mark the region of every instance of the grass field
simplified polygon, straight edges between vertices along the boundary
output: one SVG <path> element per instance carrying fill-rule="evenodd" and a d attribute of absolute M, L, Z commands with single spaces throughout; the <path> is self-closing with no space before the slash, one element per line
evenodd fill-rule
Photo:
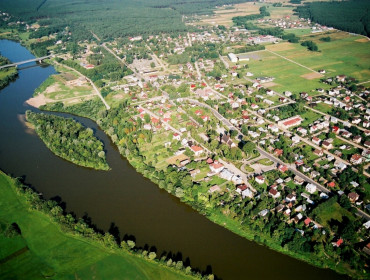
<path fill-rule="evenodd" d="M 320 52 L 312 52 L 308 51 L 303 47 L 298 44 L 291 44 L 293 48 L 281 51 L 276 50 L 277 53 L 283 56 L 293 60 L 315 70 L 323 69 L 327 70 L 325 76 L 334 76 L 342 74 L 350 76 L 355 78 L 362 82 L 370 80 L 370 71 L 369 67 L 370 63 L 370 54 L 369 52 L 370 42 L 361 36 L 349 35 L 348 33 L 339 31 L 331 31 L 333 32 L 319 33 L 307 35 L 301 37 L 302 40 L 313 40 L 318 46 Z M 330 37 L 331 41 L 327 43 L 319 40 L 324 37 Z"/>
<path fill-rule="evenodd" d="M 251 60 L 246 63 L 249 67 L 248 70 L 254 74 L 254 77 L 266 76 L 275 77 L 274 83 L 277 84 L 271 88 L 279 92 L 290 91 L 294 93 L 298 93 L 302 91 L 309 91 L 320 87 L 322 88 L 326 88 L 325 85 L 320 82 L 318 78 L 314 79 L 307 79 L 301 76 L 308 74 L 313 72 L 298 65 L 284 59 L 272 53 L 265 51 L 258 52 L 259 60 Z M 274 46 L 284 47 L 284 49 L 292 46 L 284 46 L 274 45 Z M 274 47 L 274 52 L 279 52 L 275 49 Z"/>
<path fill-rule="evenodd" d="M 266 46 L 267 50 L 273 51 L 275 53 L 316 71 L 320 69 L 325 69 L 327 73 L 324 76 L 329 77 L 342 74 L 356 78 L 361 82 L 365 82 L 370 80 L 370 55 L 369 51 L 370 41 L 363 41 L 364 37 L 349 35 L 348 33 L 335 31 L 328 33 L 323 33 L 301 36 L 302 40 L 311 40 L 317 43 L 320 52 L 311 52 L 299 44 L 292 44 L 287 42 Z M 308 76 L 315 73 L 301 66 L 267 51 L 261 51 L 254 54 L 258 54 L 259 59 L 252 59 L 246 63 L 249 67 L 249 71 L 253 73 L 254 77 L 263 76 L 271 76 L 275 78 L 274 83 L 278 84 L 272 88 L 279 92 L 287 90 L 296 93 L 304 91 L 309 92 L 314 89 L 321 88 L 327 89 L 328 85 L 321 83 L 318 74 L 316 78 Z M 332 38 L 330 42 L 321 42 L 320 38 L 328 36 Z"/>
<path fill-rule="evenodd" d="M 30 210 L 24 198 L 16 194 L 12 186 L 12 179 L 0 172 L 0 223 L 17 223 L 21 230 L 22 234 L 14 238 L 8 238 L 1 234 L 0 239 L 0 279 L 43 279 L 47 278 L 58 279 L 117 279 L 118 274 L 120 279 L 193 279 L 169 269 L 132 255 L 124 250 L 109 250 L 101 245 L 84 238 L 64 233 L 57 224 L 53 223 L 49 217 L 41 212 Z"/>
<path fill-rule="evenodd" d="M 341 207 L 338 203 L 334 203 L 331 207 L 326 207 L 325 210 L 321 211 L 319 215 L 318 216 L 320 224 L 324 226 L 325 227 L 329 227 L 328 222 L 332 219 L 336 220 L 340 222 L 342 221 L 343 216 L 347 216 L 348 218 L 352 220 L 353 219 L 353 215 L 348 211 Z"/>

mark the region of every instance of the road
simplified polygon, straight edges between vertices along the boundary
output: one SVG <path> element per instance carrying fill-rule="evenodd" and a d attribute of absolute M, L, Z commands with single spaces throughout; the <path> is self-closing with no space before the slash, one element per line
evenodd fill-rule
<path fill-rule="evenodd" d="M 307 176 L 296 169 L 294 163 L 293 165 L 285 163 L 278 158 L 271 154 L 270 154 L 258 146 L 256 146 L 256 149 L 263 155 L 277 164 L 286 165 L 291 172 L 296 175 L 297 175 L 305 180 L 305 181 L 315 185 L 319 190 L 325 193 L 330 193 L 330 190 L 329 190 L 322 185 L 316 182 Z M 245 135 L 240 132 L 240 130 L 235 127 L 226 119 L 222 116 L 215 110 L 209 106 L 209 105 L 198 102 L 198 101 L 187 98 L 183 98 L 183 100 L 186 100 L 191 103 L 210 109 L 214 114 L 217 119 L 230 129 L 236 130 L 239 133 L 238 138 L 239 136 L 243 136 Z M 370 220 L 370 215 L 357 208 L 357 214 L 367 220 Z"/>
<path fill-rule="evenodd" d="M 192 44 L 191 37 L 190 36 L 189 31 L 187 34 L 189 45 L 191 48 Z"/>
<path fill-rule="evenodd" d="M 194 63 L 196 71 L 198 76 L 198 80 L 201 80 L 201 76 L 202 77 L 200 72 L 199 67 L 197 62 Z"/>
<path fill-rule="evenodd" d="M 274 109 L 284 106 L 291 104 L 293 104 L 296 102 L 294 101 L 290 101 L 292 102 L 284 103 L 270 107 L 264 109 L 267 111 L 273 109 Z"/>
<path fill-rule="evenodd" d="M 315 144 L 311 141 L 303 137 L 296 135 L 299 137 L 300 141 L 304 142 L 309 145 L 315 148 L 316 149 L 323 150 L 323 153 L 329 155 L 333 157 L 337 160 L 347 165 L 352 165 L 351 163 L 331 153 L 327 150 L 323 149 L 319 146 Z M 254 115 L 260 118 L 262 118 L 268 123 L 273 124 L 278 126 L 278 128 L 284 132 L 288 133 L 292 133 L 289 130 L 284 128 L 269 120 L 264 118 L 263 116 L 259 115 L 255 112 L 249 109 L 246 109 L 249 113 Z"/>
<path fill-rule="evenodd" d="M 168 67 L 164 65 L 162 60 L 158 58 L 158 57 L 151 49 L 148 45 L 146 45 L 147 49 L 152 53 L 152 58 L 154 58 L 154 59 L 160 66 L 161 67 L 162 67 L 164 71 L 169 70 L 166 68 Z"/>
<path fill-rule="evenodd" d="M 184 100 L 204 108 L 206 108 L 212 111 L 216 118 L 220 121 L 230 130 L 236 130 L 241 136 L 242 134 L 239 129 L 235 128 L 230 122 L 209 105 L 205 104 L 193 99 L 187 98 L 180 98 L 176 100 L 180 102 Z"/>
<path fill-rule="evenodd" d="M 91 85 L 95 91 L 98 96 L 101 100 L 107 109 L 108 111 L 110 108 L 110 107 L 105 100 L 98 89 L 92 81 L 92 80 L 85 76 L 81 73 L 75 69 L 63 64 L 61 64 L 57 62 L 54 62 L 57 64 L 62 67 L 64 67 L 73 71 L 80 75 L 80 76 L 85 78 Z"/>
<path fill-rule="evenodd" d="M 96 40 L 100 42 L 101 40 L 94 32 L 90 31 L 92 34 L 94 38 L 95 36 L 95 39 L 98 39 Z"/>
<path fill-rule="evenodd" d="M 357 148 L 365 150 L 368 148 L 365 148 L 365 147 L 353 142 L 338 135 L 336 135 L 336 139 L 337 138 L 347 143 L 356 147 Z"/>
<path fill-rule="evenodd" d="M 219 57 L 220 59 L 223 63 L 227 70 L 228 68 L 229 70 L 229 65 L 227 61 L 220 55 L 222 54 L 219 54 Z"/>
<path fill-rule="evenodd" d="M 141 80 L 147 81 L 148 79 L 142 75 L 132 67 L 128 64 L 126 62 L 124 59 L 122 59 L 115 54 L 114 51 L 109 48 L 103 43 L 101 46 L 107 50 L 109 52 L 118 60 L 124 65 L 131 70 L 138 79 Z"/>
<path fill-rule="evenodd" d="M 315 109 L 311 108 L 307 106 L 303 106 L 307 109 L 312 110 L 312 111 L 322 115 L 332 117 L 331 115 L 324 113 Z M 367 129 L 363 128 L 353 124 L 349 124 L 352 126 L 354 126 L 363 131 L 367 131 Z M 337 118 L 338 121 L 343 123 L 344 124 L 348 123 L 347 121 L 343 121 L 343 120 Z"/>
<path fill-rule="evenodd" d="M 370 83 L 370 80 L 362 82 L 361 82 L 355 85 L 360 85 L 368 83 Z"/>

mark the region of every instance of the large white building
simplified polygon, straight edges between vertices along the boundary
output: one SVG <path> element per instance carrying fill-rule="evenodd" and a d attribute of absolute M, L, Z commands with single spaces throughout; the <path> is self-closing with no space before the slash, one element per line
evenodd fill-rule
<path fill-rule="evenodd" d="M 229 60 L 234 63 L 238 62 L 238 60 L 237 56 L 233 53 L 229 53 L 228 56 Z"/>

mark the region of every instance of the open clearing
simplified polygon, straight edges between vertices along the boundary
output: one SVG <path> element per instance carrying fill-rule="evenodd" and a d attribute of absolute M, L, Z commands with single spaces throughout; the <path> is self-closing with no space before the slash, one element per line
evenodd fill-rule
<path fill-rule="evenodd" d="M 283 42 L 283 43 L 274 44 L 266 46 L 266 49 L 272 51 L 284 51 L 294 49 L 294 48 L 291 43 L 287 42 Z"/>
<path fill-rule="evenodd" d="M 323 77 L 323 75 L 318 73 L 312 72 L 305 74 L 300 77 L 302 77 L 306 79 L 310 80 Z"/>
<path fill-rule="evenodd" d="M 219 8 L 214 11 L 214 15 L 212 16 L 203 17 L 201 22 L 214 25 L 222 25 L 233 26 L 232 17 L 251 15 L 252 14 L 259 14 L 259 8 L 263 6 L 269 6 L 268 10 L 270 13 L 270 18 L 275 19 L 281 18 L 287 16 L 293 19 L 298 17 L 293 15 L 293 7 L 274 7 L 271 5 L 266 5 L 267 3 L 248 2 L 246 3 L 236 4 L 232 6 L 222 7 Z M 283 1 L 268 1 L 272 3 L 275 2 L 285 2 Z"/>
<path fill-rule="evenodd" d="M 369 40 L 365 38 L 361 38 L 363 39 L 359 39 L 355 40 L 356 42 L 365 43 L 369 42 Z"/>
<path fill-rule="evenodd" d="M 262 6 L 259 4 L 255 4 L 251 2 L 246 2 L 248 3 L 244 3 L 233 5 L 233 7 L 223 7 L 216 10 L 215 11 L 215 16 L 205 17 L 201 20 L 201 22 L 214 25 L 224 25 L 231 26 L 233 25 L 232 18 L 238 16 L 243 16 L 253 14 L 258 14 L 259 12 L 259 8 Z"/>
<path fill-rule="evenodd" d="M 170 158 L 169 158 L 165 161 L 170 164 L 176 164 L 184 160 L 189 159 L 189 157 L 183 154 L 179 154 L 181 155 L 174 156 Z"/>
<path fill-rule="evenodd" d="M 4 174 L 0 172 L 0 220 L 1 224 L 16 223 L 19 227 L 22 233 L 12 238 L 6 237 L 0 233 L 0 279 L 43 279 L 47 278 L 56 279 L 115 279 L 119 274 L 122 279 L 193 279 L 161 266 L 132 255 L 124 250 L 114 251 L 106 248 L 98 243 L 85 238 L 65 233 L 52 221 L 50 217 L 38 211 L 30 210 L 25 198 L 18 196 L 12 188 L 13 181 Z"/>

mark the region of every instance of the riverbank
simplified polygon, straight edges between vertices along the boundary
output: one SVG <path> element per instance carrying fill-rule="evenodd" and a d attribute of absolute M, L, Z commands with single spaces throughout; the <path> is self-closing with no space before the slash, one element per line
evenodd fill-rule
<path fill-rule="evenodd" d="M 44 278 L 63 279 L 71 277 L 77 277 L 83 279 L 92 279 L 96 277 L 107 279 L 120 275 L 127 279 L 195 279 L 176 270 L 159 263 L 156 259 L 149 260 L 150 257 L 140 257 L 122 248 L 114 248 L 107 246 L 109 235 L 105 235 L 102 239 L 87 238 L 83 236 L 82 227 L 79 234 L 70 231 L 66 232 L 67 227 L 60 224 L 62 217 L 61 208 L 51 201 L 46 203 L 36 203 L 39 199 L 38 195 L 28 188 L 20 185 L 18 181 L 11 178 L 0 171 L 0 223 L 2 229 L 0 233 L 0 245 L 2 249 L 0 255 L 0 278 L 8 279 L 14 277 L 34 279 Z M 12 234 L 4 234 L 4 228 L 12 224 L 17 231 Z M 93 232 L 88 227 L 83 229 L 92 236 Z M 72 216 L 67 215 L 68 221 L 75 220 Z M 76 223 L 75 229 L 84 225 L 80 223 Z M 48 212 L 47 205 L 51 207 Z"/>

